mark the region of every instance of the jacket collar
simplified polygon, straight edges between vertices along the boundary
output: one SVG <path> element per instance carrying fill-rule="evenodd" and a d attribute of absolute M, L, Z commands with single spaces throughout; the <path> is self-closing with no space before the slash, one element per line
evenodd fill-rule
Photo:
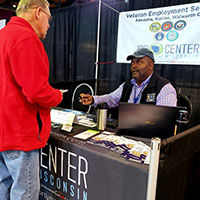
<path fill-rule="evenodd" d="M 12 24 L 13 26 L 13 24 L 23 26 L 29 29 L 35 33 L 37 35 L 34 30 L 32 26 L 31 26 L 29 22 L 22 18 L 17 16 L 15 16 L 11 18 L 7 25 L 8 25 Z"/>

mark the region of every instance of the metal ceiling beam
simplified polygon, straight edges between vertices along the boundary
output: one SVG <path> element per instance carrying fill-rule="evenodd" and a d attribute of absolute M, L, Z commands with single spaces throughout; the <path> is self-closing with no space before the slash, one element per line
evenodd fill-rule
<path fill-rule="evenodd" d="M 0 10 L 4 10 L 8 11 L 15 12 L 15 10 L 12 6 L 0 5 Z"/>

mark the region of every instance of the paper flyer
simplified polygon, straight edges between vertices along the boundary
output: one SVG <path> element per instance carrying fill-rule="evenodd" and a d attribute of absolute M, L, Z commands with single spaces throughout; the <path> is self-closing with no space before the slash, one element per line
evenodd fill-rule
<path fill-rule="evenodd" d="M 74 136 L 76 138 L 85 140 L 99 133 L 101 131 L 90 130 L 86 130 L 88 131 L 85 131 Z"/>

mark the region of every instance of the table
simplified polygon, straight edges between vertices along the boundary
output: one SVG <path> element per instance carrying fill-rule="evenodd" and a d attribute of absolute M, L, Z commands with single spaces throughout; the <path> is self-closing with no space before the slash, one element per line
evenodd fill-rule
<path fill-rule="evenodd" d="M 51 135 L 47 145 L 40 151 L 40 177 L 41 183 L 40 200 L 47 199 L 86 200 L 130 200 L 134 199 L 139 200 L 141 199 L 146 200 L 172 200 L 176 199 L 189 200 L 194 199 L 200 195 L 199 189 L 200 171 L 200 124 L 175 136 L 165 139 L 160 142 L 156 142 L 157 139 L 134 138 L 151 145 L 151 154 L 156 156 L 151 156 L 150 165 L 141 164 L 129 161 L 114 152 L 104 148 L 90 144 L 85 141 L 74 138 L 73 135 L 88 129 L 87 127 L 79 126 L 74 126 L 73 132 L 69 134 L 64 133 L 59 129 L 52 129 Z"/>
<path fill-rule="evenodd" d="M 73 138 L 72 135 L 89 128 L 78 126 L 74 128 L 74 129 L 72 134 L 64 134 L 57 130 L 53 130 L 46 146 L 40 151 L 40 177 L 41 183 L 40 200 L 46 199 L 50 199 L 54 200 L 58 199 L 75 200 L 134 200 L 132 199 L 141 200 L 146 199 L 149 166 L 147 165 L 129 161 L 122 157 L 117 153 L 102 147 L 93 145 L 81 140 Z"/>

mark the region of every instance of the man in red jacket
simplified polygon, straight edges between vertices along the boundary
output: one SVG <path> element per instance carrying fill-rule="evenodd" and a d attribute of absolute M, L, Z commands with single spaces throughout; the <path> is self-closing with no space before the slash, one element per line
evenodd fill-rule
<path fill-rule="evenodd" d="M 36 200 L 39 196 L 39 154 L 38 149 L 44 147 L 49 137 L 51 127 L 50 114 L 50 108 L 59 104 L 62 100 L 62 93 L 58 90 L 51 87 L 48 82 L 49 74 L 49 67 L 48 58 L 43 45 L 40 40 L 45 38 L 47 31 L 50 27 L 49 22 L 52 18 L 50 13 L 48 0 L 20 0 L 16 12 L 18 17 L 12 17 L 8 24 L 4 28 L 0 30 L 0 104 L 0 199 L 23 200 Z"/>

